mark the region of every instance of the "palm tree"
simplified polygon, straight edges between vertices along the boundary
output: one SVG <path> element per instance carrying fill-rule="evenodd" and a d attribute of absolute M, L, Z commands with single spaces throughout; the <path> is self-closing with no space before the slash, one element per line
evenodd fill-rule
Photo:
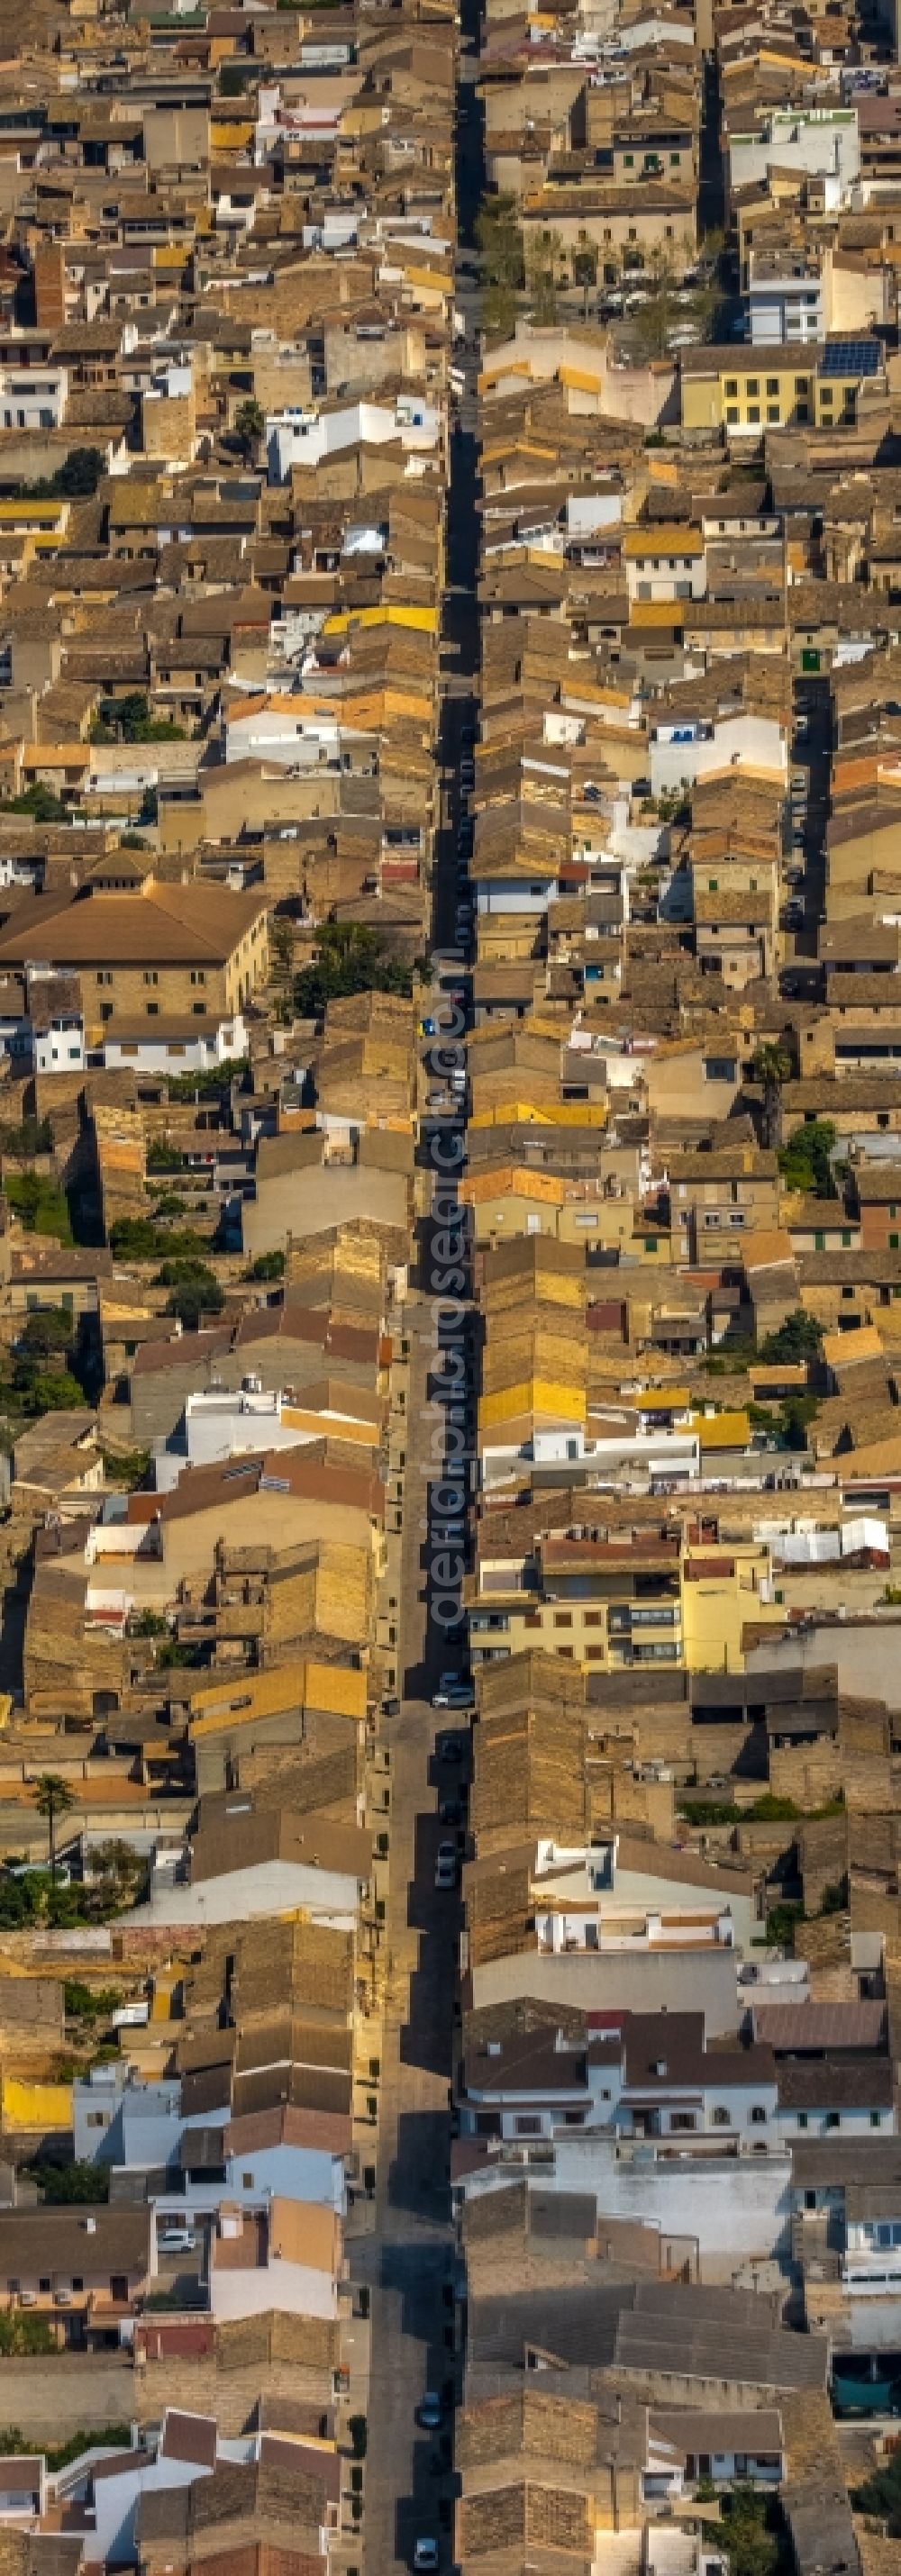
<path fill-rule="evenodd" d="M 47 1820 L 50 1869 L 53 1882 L 56 1874 L 55 1830 L 57 1819 L 70 1811 L 76 1803 L 74 1793 L 62 1775 L 46 1772 L 38 1776 L 34 1784 L 34 1798 L 38 1813 Z"/>
<path fill-rule="evenodd" d="M 777 1041 L 762 1041 L 755 1051 L 752 1061 L 752 1069 L 755 1079 L 763 1088 L 763 1120 L 765 1144 L 772 1149 L 779 1150 L 782 1132 L 782 1090 L 792 1071 L 791 1059 L 785 1047 Z"/>

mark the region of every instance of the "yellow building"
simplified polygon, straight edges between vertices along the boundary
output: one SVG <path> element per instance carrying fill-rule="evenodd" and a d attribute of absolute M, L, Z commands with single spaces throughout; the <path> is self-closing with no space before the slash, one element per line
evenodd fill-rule
<path fill-rule="evenodd" d="M 865 372 L 854 350 L 876 344 L 837 341 L 817 347 L 802 344 L 750 347 L 699 346 L 681 352 L 682 425 L 688 429 L 723 429 L 738 436 L 761 436 L 767 428 L 792 425 L 825 428 L 853 426 L 856 420 L 858 392 Z"/>
<path fill-rule="evenodd" d="M 744 1669 L 744 1627 L 764 1621 L 784 1622 L 784 1609 L 765 1599 L 772 1564 L 767 1546 L 751 1541 L 684 1547 L 678 1535 L 645 1534 L 625 1539 L 549 1536 L 540 1542 L 530 1566 L 482 1554 L 478 1574 L 468 1588 L 468 1625 L 473 1664 L 536 1649 L 601 1671 L 659 1665 L 728 1672 Z"/>

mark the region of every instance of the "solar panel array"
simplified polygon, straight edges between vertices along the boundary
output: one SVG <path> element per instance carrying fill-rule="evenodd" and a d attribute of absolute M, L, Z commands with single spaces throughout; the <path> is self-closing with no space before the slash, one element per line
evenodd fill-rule
<path fill-rule="evenodd" d="M 878 372 L 881 358 L 881 345 L 876 339 L 836 339 L 827 341 L 820 365 L 821 376 L 857 377 L 872 376 Z"/>

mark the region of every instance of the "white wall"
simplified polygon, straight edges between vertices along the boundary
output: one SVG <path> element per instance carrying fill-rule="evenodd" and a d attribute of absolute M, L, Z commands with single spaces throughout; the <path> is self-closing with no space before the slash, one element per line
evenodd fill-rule
<path fill-rule="evenodd" d="M 337 2289 L 330 2275 L 313 2267 L 297 2265 L 279 2259 L 253 2270 L 220 2270 L 214 2263 L 210 2284 L 210 2305 L 212 2314 L 218 2319 L 236 2319 L 280 2309 L 296 2315 L 333 2319 L 337 2314 Z"/>
<path fill-rule="evenodd" d="M 788 2251 L 790 2168 L 787 2153 L 735 2160 L 705 2157 L 662 2163 L 640 2154 L 618 2160 L 614 2141 L 571 2133 L 557 2136 L 553 2166 L 541 2164 L 540 2188 L 566 2192 L 596 2192 L 599 2216 L 633 2220 L 658 2228 L 662 2239 L 688 2237 L 697 2240 L 701 2277 L 707 2281 L 727 2281 L 747 2260 L 783 2257 Z M 509 2182 L 514 2168 L 507 2166 L 495 2171 L 481 2169 L 466 2190 L 474 2195 Z"/>

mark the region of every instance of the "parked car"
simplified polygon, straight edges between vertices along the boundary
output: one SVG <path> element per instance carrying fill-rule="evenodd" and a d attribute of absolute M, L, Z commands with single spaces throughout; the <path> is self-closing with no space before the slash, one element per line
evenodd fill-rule
<path fill-rule="evenodd" d="M 432 2432 L 440 2429 L 443 2419 L 443 2408 L 440 2396 L 437 2392 L 427 2391 L 417 2410 L 417 2420 L 422 2429 Z"/>
<path fill-rule="evenodd" d="M 438 1860 L 435 1869 L 434 1884 L 437 1892 L 450 1892 L 456 1887 L 457 1879 L 456 1854 L 452 1860 Z"/>
<path fill-rule="evenodd" d="M 169 2224 L 162 2222 L 157 2231 L 157 2249 L 160 2254 L 174 2254 L 194 2252 L 196 2247 L 196 2237 L 193 2227 L 185 2223 Z"/>
<path fill-rule="evenodd" d="M 470 1685 L 463 1683 L 457 1683 L 448 1688 L 440 1689 L 433 1694 L 432 1705 L 434 1709 L 469 1707 L 473 1701 L 473 1692 Z"/>
<path fill-rule="evenodd" d="M 416 2540 L 413 2555 L 413 2566 L 416 2571 L 420 2571 L 420 2576 L 425 2576 L 425 2571 L 437 2571 L 439 2563 L 438 2541 L 428 2537 L 421 2537 Z"/>
<path fill-rule="evenodd" d="M 460 1737 L 455 1735 L 446 1735 L 439 1739 L 437 1750 L 440 1758 L 448 1763 L 455 1764 L 463 1763 L 463 1747 Z"/>

